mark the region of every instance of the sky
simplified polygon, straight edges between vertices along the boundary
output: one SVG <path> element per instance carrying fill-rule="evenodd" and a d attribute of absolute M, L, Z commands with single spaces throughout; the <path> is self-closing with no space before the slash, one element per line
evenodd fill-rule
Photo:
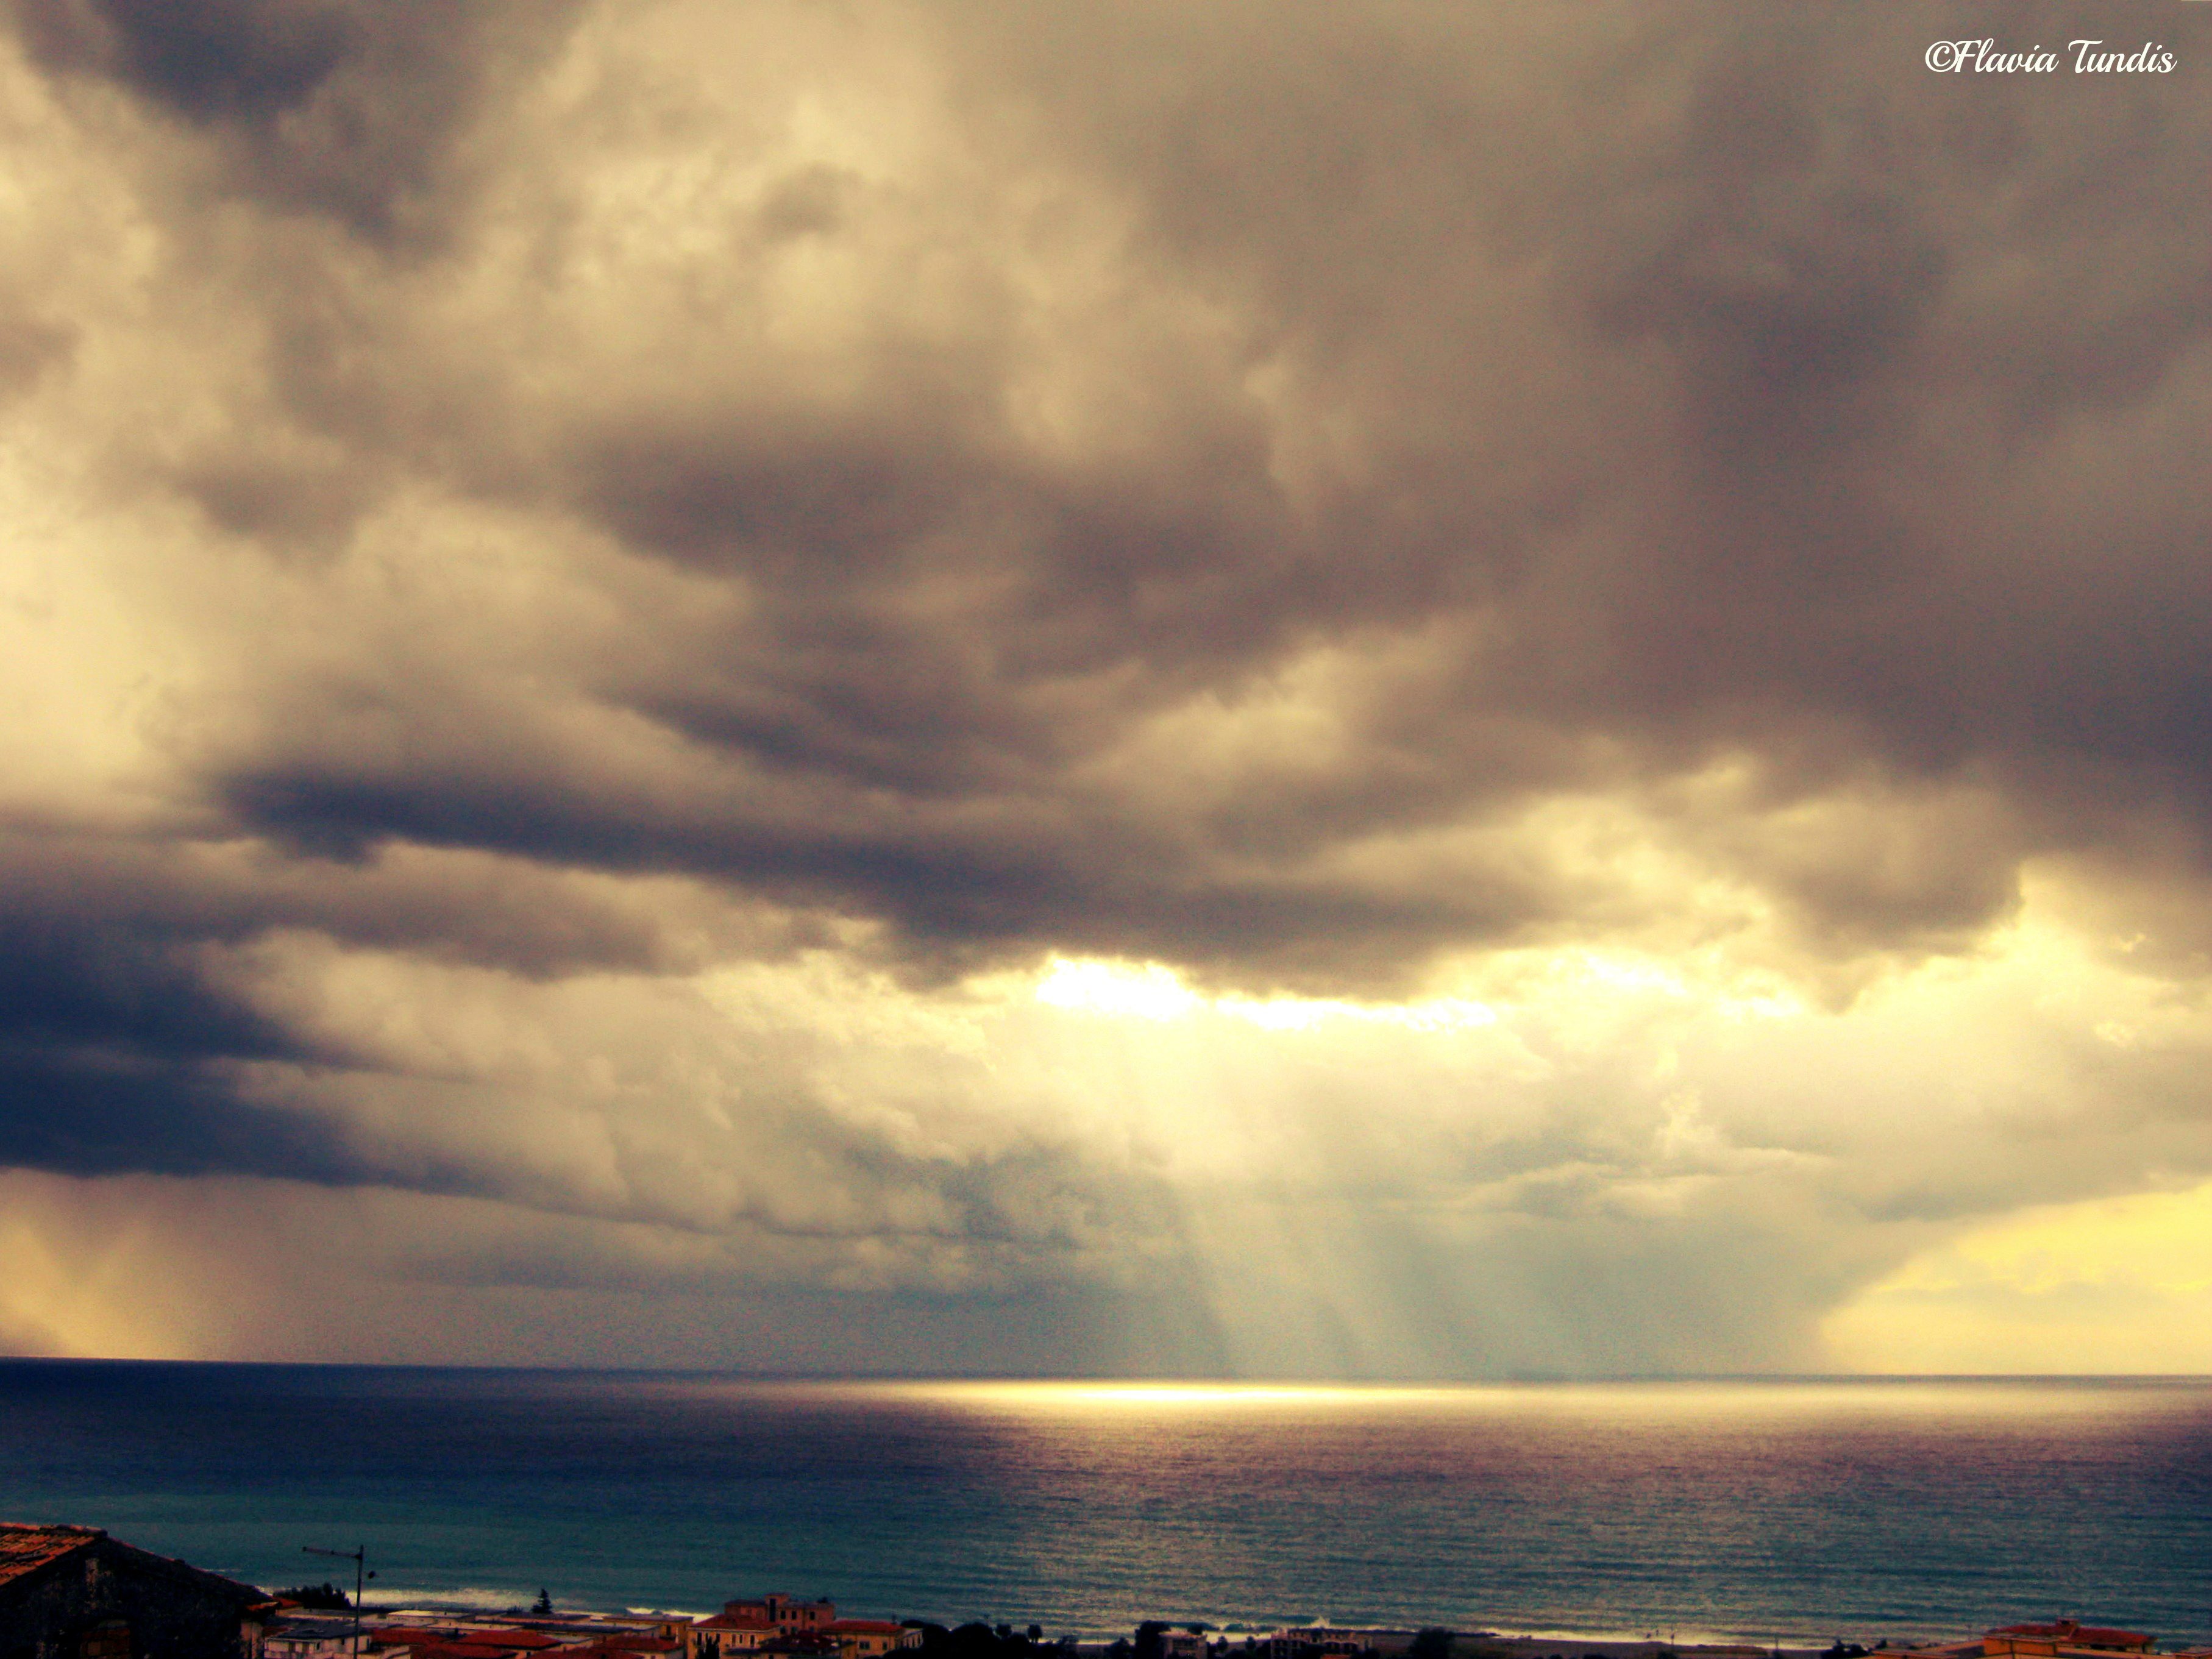
<path fill-rule="evenodd" d="M 586 0 L 8 0 L 0 78 L 0 1352 L 199 1358 L 724 1366 L 780 1371 L 1376 1379 L 1774 1371 L 2212 1371 L 2212 9 L 2174 0 L 1617 4 Z M 2056 52 L 2050 72 L 1932 71 L 1932 42 Z M 2166 71 L 2075 73 L 2080 39 L 2171 54 Z"/>

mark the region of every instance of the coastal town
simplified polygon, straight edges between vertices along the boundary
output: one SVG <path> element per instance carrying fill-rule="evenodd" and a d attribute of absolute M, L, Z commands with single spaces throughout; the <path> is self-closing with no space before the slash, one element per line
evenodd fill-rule
<path fill-rule="evenodd" d="M 89 1526 L 0 1523 L 0 1655 L 8 1659 L 880 1659 L 910 1651 L 913 1659 L 2212 1659 L 2212 1647 L 2160 1643 L 2155 1635 L 2065 1619 L 1992 1626 L 1978 1635 L 1917 1641 L 1883 1638 L 1870 1645 L 1837 1636 L 1826 1644 L 1677 1642 L 1671 1633 L 1601 1639 L 1493 1630 L 1297 1625 L 1261 1631 L 1142 1620 L 1125 1636 L 1048 1638 L 1042 1626 L 850 1616 L 830 1600 L 772 1592 L 729 1600 L 714 1614 L 561 1610 L 544 1590 L 531 1606 L 465 1614 L 435 1607 L 366 1607 L 334 1584 L 272 1592 L 135 1547 Z"/>

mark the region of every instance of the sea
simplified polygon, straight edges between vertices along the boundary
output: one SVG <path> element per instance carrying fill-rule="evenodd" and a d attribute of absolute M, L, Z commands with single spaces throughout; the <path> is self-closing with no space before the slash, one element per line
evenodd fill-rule
<path fill-rule="evenodd" d="M 0 1360 L 0 1518 L 93 1523 L 130 1542 L 270 1588 L 351 1577 L 354 1565 L 308 1552 L 365 1550 L 369 1606 L 500 1609 L 548 1595 L 559 1608 L 704 1610 L 769 1589 L 830 1598 L 858 1615 L 1014 1624 L 1096 1639 L 1152 1618 L 1248 1631 L 1307 1623 L 1791 1645 L 1930 1639 L 2057 1613 L 2154 1632 L 2168 1646 L 2212 1638 L 2212 1382 L 2203 1379 L 1680 1380 L 1405 1388 L 1056 1382 L 781 1381 L 708 1374 Z"/>

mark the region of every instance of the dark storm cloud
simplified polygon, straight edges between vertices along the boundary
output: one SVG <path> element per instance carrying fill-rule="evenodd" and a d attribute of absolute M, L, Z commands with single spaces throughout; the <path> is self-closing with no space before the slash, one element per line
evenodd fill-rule
<path fill-rule="evenodd" d="M 27 33 L 48 62 L 74 69 L 94 67 L 122 79 L 180 112 L 199 120 L 228 118 L 264 123 L 307 100 L 358 44 L 342 9 L 243 4 L 185 9 L 133 3 L 75 4 L 27 5 L 21 11 Z"/>
<path fill-rule="evenodd" d="M 61 902 L 0 915 L 0 1164 L 76 1175 L 246 1173 L 343 1184 L 374 1177 L 335 1131 L 298 1115 L 265 1109 L 240 1099 L 229 1061 L 322 1061 L 334 1058 L 248 1005 L 210 971 L 200 939 L 136 915 L 102 916 Z"/>
<path fill-rule="evenodd" d="M 6 929 L 5 969 L 0 969 L 0 988 L 12 1034 L 65 1047 L 114 1045 L 128 1052 L 171 1055 L 290 1054 L 294 1046 L 276 1028 L 211 991 L 190 962 L 188 944 L 104 930 L 89 918 L 71 918 L 66 930 L 54 933 L 19 927 Z"/>
<path fill-rule="evenodd" d="M 1478 818 L 1565 783 L 1606 788 L 1744 754 L 1801 799 L 1863 772 L 1996 779 L 2023 811 L 1960 878 L 1875 898 L 1839 862 L 1784 890 L 1837 940 L 1905 939 L 2000 915 L 2024 852 L 2094 841 L 2107 792 L 2202 813 L 2207 613 L 2202 501 L 2107 514 L 2116 463 L 2055 475 L 2033 447 L 2068 409 L 2135 409 L 2168 392 L 2204 326 L 2203 222 L 2179 211 L 2203 125 L 2163 86 L 1961 84 L 1929 76 L 1912 56 L 1926 19 L 1805 19 L 1713 7 L 1686 19 L 1465 25 L 1425 12 L 1305 21 L 1255 57 L 1233 19 L 1069 12 L 1036 40 L 942 30 L 991 143 L 1018 145 L 1137 208 L 1134 268 L 1222 310 L 1221 365 L 1143 363 L 1163 398 L 1114 460 L 1033 453 L 1005 413 L 1020 365 L 1013 301 L 980 287 L 951 332 L 859 347 L 853 389 L 818 398 L 798 362 L 726 356 L 750 326 L 738 313 L 701 314 L 690 376 L 619 364 L 606 402 L 380 438 L 345 409 L 400 406 L 422 344 L 375 305 L 321 315 L 313 359 L 374 363 L 353 393 L 310 368 L 294 407 L 365 453 L 323 480 L 277 487 L 248 468 L 205 471 L 199 494 L 220 523 L 307 535 L 346 516 L 418 441 L 501 494 L 577 510 L 635 551 L 744 596 L 744 613 L 708 627 L 671 617 L 597 692 L 694 747 L 696 784 L 641 800 L 606 787 L 609 757 L 557 744 L 508 749 L 495 710 L 452 762 L 375 771 L 316 740 L 310 684 L 295 729 L 225 764 L 227 798 L 246 819 L 313 846 L 411 837 L 769 883 L 901 921 L 922 935 L 1271 964 L 1340 956 L 1346 982 L 1449 940 L 1510 938 L 1582 902 L 1534 873 L 1495 875 L 1469 904 L 1435 890 L 1389 896 L 1304 866 L 1349 842 Z M 1085 773 L 1162 709 L 1209 695 L 1234 700 L 1316 645 L 1450 619 L 1426 680 L 1366 711 L 1328 767 L 1252 780 L 1242 799 L 1189 814 Z M 1280 475 L 1285 420 L 1351 424 L 1361 454 L 1292 489 Z M 790 234 L 850 245 L 893 210 L 856 186 Z M 269 43 L 272 91 L 194 94 L 235 101 L 306 96 L 314 52 L 289 36 Z M 1273 415 L 1230 379 L 1267 367 L 1308 406 Z M 391 685 L 396 718 L 428 733 L 427 697 Z M 546 471 L 514 451 L 514 422 L 539 429 Z M 2054 289 L 2071 271 L 2089 302 L 2069 316 Z M 732 242 L 728 269 L 755 274 L 767 255 Z M 1076 85 L 1075 61 L 1128 67 Z M 2008 12 L 2007 30 L 2063 21 Z"/>
<path fill-rule="evenodd" d="M 153 0 L 12 0 L 10 9 L 35 60 L 55 71 L 110 82 L 212 139 L 233 189 L 279 210 L 321 213 L 378 240 L 417 236 L 434 228 L 431 201 L 455 143 L 465 131 L 484 82 L 507 58 L 532 55 L 562 32 L 575 9 L 563 0 L 539 6 L 495 3 L 459 9 L 405 0 L 392 5 L 352 0 L 216 0 L 179 7 Z"/>
<path fill-rule="evenodd" d="M 757 1268 L 764 1249 L 799 1251 L 792 1273 L 880 1274 L 866 1254 L 884 1245 L 947 1258 L 926 1271 L 953 1283 L 1079 1257 L 1147 1188 L 1045 1132 L 959 1158 L 926 1152 L 838 1115 L 809 1067 L 804 1028 L 732 1045 L 687 998 L 634 1008 L 590 1036 L 593 1067 L 627 1048 L 626 1070 L 676 1063 L 650 1094 L 587 1085 L 534 1040 L 486 1065 L 446 1032 L 412 1046 L 368 1023 L 347 1024 L 341 995 L 254 956 L 281 929 L 293 940 L 408 950 L 398 963 L 438 958 L 486 1004 L 460 1011 L 459 1032 L 501 1019 L 532 967 L 670 969 L 673 963 L 630 916 L 594 942 L 611 906 L 505 870 L 325 871 L 258 890 L 221 866 L 131 868 L 127 855 L 101 865 L 48 860 L 39 901 L 0 921 L 0 1166 L 77 1176 L 232 1175 L 498 1200 L 552 1214 L 648 1224 L 695 1237 L 742 1236 Z M 522 902 L 568 909 L 463 952 L 428 914 L 404 924 L 404 899 L 504 885 Z M 548 1110 L 598 1121 L 622 1167 L 611 1184 L 589 1152 L 580 1167 L 531 1148 Z M 794 943 L 792 933 L 723 924 L 714 948 L 772 957 Z M 727 1092 L 746 1103 L 743 1122 L 696 1121 L 698 1093 L 723 1087 L 708 1068 L 733 1071 Z M 675 1267 L 726 1279 L 731 1261 Z M 167 878 L 157 895 L 131 890 L 152 872 Z M 420 1008 L 398 1016 L 409 1032 L 424 1026 Z"/>
<path fill-rule="evenodd" d="M 174 1063 L 0 1048 L 0 1164 L 75 1176 L 245 1174 L 345 1186 L 387 1177 L 345 1146 L 341 1134 L 292 1114 L 256 1109 L 238 1100 L 232 1079 Z"/>
<path fill-rule="evenodd" d="M 0 917 L 28 999 L 109 979 L 98 967 L 64 971 L 63 961 L 135 963 L 117 984 L 163 973 L 180 995 L 204 975 L 188 962 L 196 947 L 236 945 L 279 930 L 316 933 L 346 946 L 416 953 L 533 979 L 586 970 L 685 971 L 729 951 L 773 957 L 822 939 L 805 921 L 759 908 L 720 905 L 702 892 L 690 906 L 672 894 L 630 891 L 547 866 L 389 849 L 380 857 L 343 863 L 285 857 L 252 842 L 178 842 L 148 835 L 57 835 L 0 837 L 0 865 L 9 889 Z M 243 1031 L 196 1006 L 179 1027 Z"/>
<path fill-rule="evenodd" d="M 612 870 L 682 871 L 729 879 L 799 906 L 838 907 L 863 898 L 868 913 L 898 926 L 915 967 L 927 972 L 971 969 L 1007 946 L 1026 954 L 1049 942 L 1120 955 L 1176 959 L 1234 981 L 1243 967 L 1285 983 L 1332 984 L 1350 970 L 1389 983 L 1430 949 L 1472 937 L 1499 936 L 1556 915 L 1559 901 L 1534 875 L 1505 869 L 1453 895 L 1376 893 L 1317 877 L 1210 872 L 1174 842 L 1133 831 L 1053 823 L 1057 815 L 1014 809 L 997 831 L 942 827 L 920 803 L 896 815 L 854 810 L 833 795 L 817 816 L 767 812 L 741 790 L 694 804 L 676 817 L 618 799 L 590 802 L 493 771 L 430 789 L 418 773 L 401 783 L 355 777 L 315 778 L 294 770 L 276 779 L 235 781 L 231 799 L 268 832 L 305 848 L 338 852 L 393 838 L 436 846 L 488 848 Z"/>
<path fill-rule="evenodd" d="M 2168 497 L 2161 522 L 2112 513 L 2110 486 L 2080 476 L 2046 491 L 2023 429 L 2050 433 L 2130 383 L 2126 401 L 2148 400 L 2206 330 L 2203 224 L 2156 205 L 2178 184 L 2164 141 L 2201 154 L 2206 135 L 2172 131 L 2185 104 L 2139 87 L 1967 88 L 1926 76 L 1872 87 L 1832 33 L 1783 58 L 1728 45 L 1712 48 L 1680 135 L 1595 222 L 1650 220 L 1657 246 L 1595 290 L 1602 325 L 1645 331 L 1666 347 L 1690 488 L 1655 526 L 1665 579 L 1631 592 L 1650 604 L 1625 674 L 1687 717 L 1739 702 L 1779 704 L 1857 721 L 1881 756 L 1911 769 L 1949 769 L 1979 760 L 2012 769 L 2024 793 L 2045 757 L 2135 752 L 2145 702 L 2185 711 L 2202 698 L 2194 672 L 2142 647 L 2177 615 L 2203 617 L 2202 570 L 2180 571 L 2205 529 L 2201 502 Z M 2132 337 L 2112 339 L 2098 312 L 2115 264 L 2125 267 Z M 2064 29 L 2063 12 L 1991 13 L 2006 33 Z M 2101 17 L 2101 26 L 2172 31 L 2172 18 L 2141 11 Z M 1901 50 L 1914 37 L 1893 24 L 1873 37 Z M 2100 229 L 2124 236 L 2124 257 L 2095 245 Z M 2050 211 L 2060 196 L 2086 198 L 2082 213 Z M 2147 573 L 2140 537 L 2166 544 Z M 2192 771 L 2198 757 L 2185 740 L 2172 757 Z M 2139 781 L 2154 794 L 2166 783 L 2154 766 Z M 2113 629 L 2113 610 L 2134 612 L 2136 627 Z M 2035 496 L 2039 523 L 2012 508 Z"/>
<path fill-rule="evenodd" d="M 253 949 L 275 935 L 325 939 L 341 948 L 398 953 L 528 979 L 595 971 L 677 972 L 732 951 L 773 959 L 822 937 L 801 919 L 679 901 L 680 923 L 659 912 L 672 896 L 608 891 L 539 867 L 414 854 L 346 866 L 283 858 L 249 845 L 177 847 L 143 836 L 57 836 L 0 837 L 0 1163 L 73 1174 L 239 1172 L 344 1185 L 393 1181 L 431 1191 L 495 1190 L 500 1178 L 459 1160 L 382 1155 L 349 1142 L 341 1123 L 254 1096 L 240 1081 L 253 1066 L 281 1066 L 308 1078 L 376 1077 L 391 1070 L 386 1058 L 355 1037 L 303 1029 L 297 1008 L 271 1007 L 258 991 Z"/>
<path fill-rule="evenodd" d="M 392 1179 L 397 1171 L 349 1147 L 341 1127 L 250 1101 L 240 1091 L 240 1066 L 281 1062 L 316 1070 L 345 1067 L 362 1058 L 256 1006 L 222 950 L 289 922 L 348 935 L 347 912 L 372 908 L 292 877 L 254 891 L 241 874 L 126 843 L 118 847 L 10 848 L 9 902 L 0 911 L 0 1164 L 76 1175 L 245 1173 L 342 1185 Z M 444 955 L 453 949 L 452 926 L 419 915 L 412 930 L 391 902 L 406 882 L 390 884 L 360 942 L 399 943 L 410 938 Z M 533 942 L 508 938 L 484 954 L 527 961 L 527 945 L 558 937 L 564 947 L 552 953 L 567 971 L 591 952 L 580 933 L 538 916 Z M 452 1172 L 408 1170 L 413 1184 L 448 1190 Z"/>

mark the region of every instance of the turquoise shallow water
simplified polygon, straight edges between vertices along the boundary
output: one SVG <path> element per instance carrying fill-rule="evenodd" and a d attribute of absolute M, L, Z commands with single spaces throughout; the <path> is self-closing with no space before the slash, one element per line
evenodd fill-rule
<path fill-rule="evenodd" d="M 1506 1630 L 1875 1638 L 1948 1633 L 2059 1610 L 2201 1641 L 2212 1618 L 2212 1382 L 1746 1382 L 1524 1385 L 1412 1390 L 1217 1389 L 1067 1385 L 775 1383 L 709 1376 L 0 1360 L 0 1517 L 86 1521 L 139 1544 L 270 1585 L 326 1576 L 301 1547 L 366 1544 L 386 1597 L 505 1606 L 547 1587 L 563 1606 L 708 1608 L 743 1590 L 787 1588 L 872 1613 L 1042 1623 L 1050 1632 L 1123 1631 L 1141 1616 L 1261 1626 L 1310 1618 Z"/>

